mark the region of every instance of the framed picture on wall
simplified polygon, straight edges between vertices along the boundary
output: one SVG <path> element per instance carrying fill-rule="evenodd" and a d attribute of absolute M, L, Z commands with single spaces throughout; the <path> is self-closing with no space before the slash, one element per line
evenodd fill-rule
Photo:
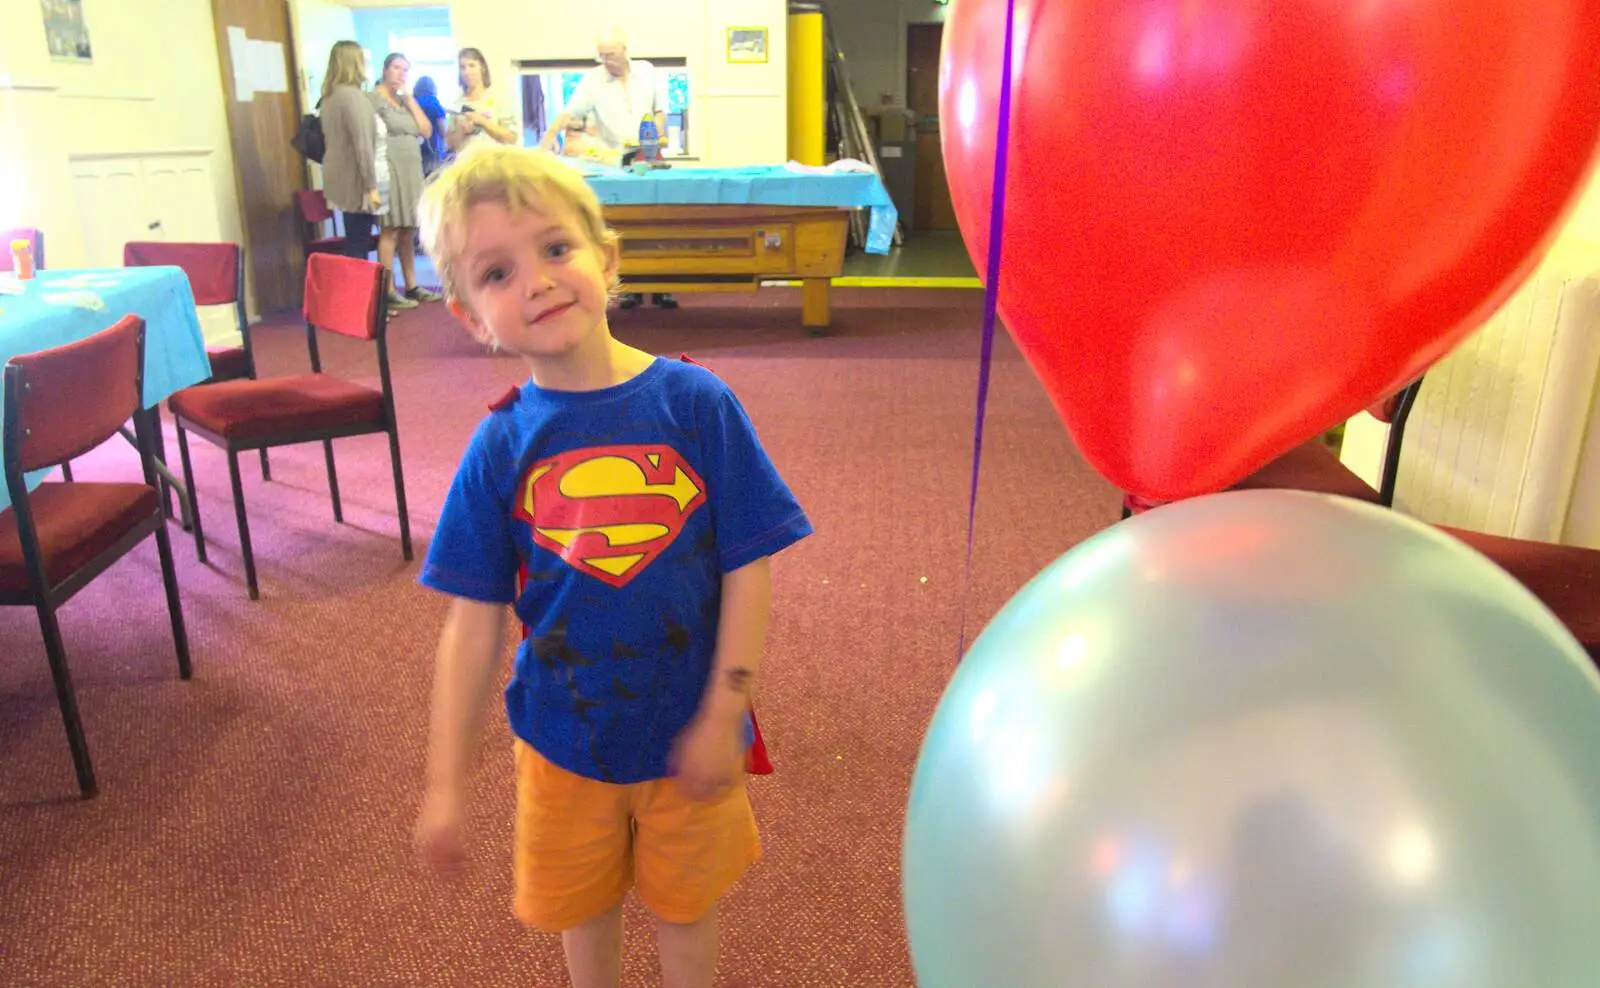
<path fill-rule="evenodd" d="M 727 61 L 731 63 L 764 63 L 768 61 L 768 29 L 764 27 L 728 27 L 727 32 Z"/>
<path fill-rule="evenodd" d="M 92 61 L 92 49 L 88 32 L 83 15 L 82 0 L 40 0 L 47 42 L 52 58 L 64 60 L 87 62 Z"/>

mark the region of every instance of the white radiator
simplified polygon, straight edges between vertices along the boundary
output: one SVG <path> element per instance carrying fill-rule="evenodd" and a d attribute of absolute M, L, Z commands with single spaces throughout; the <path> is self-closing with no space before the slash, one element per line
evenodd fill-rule
<path fill-rule="evenodd" d="M 1584 453 L 1589 428 L 1600 363 L 1600 277 L 1574 271 L 1575 262 L 1600 267 L 1600 257 L 1551 260 L 1475 333 L 1430 371 L 1407 426 L 1397 483 L 1396 508 L 1427 521 L 1479 531 L 1556 542 L 1600 545 L 1600 524 L 1588 525 L 1582 517 L 1592 499 L 1583 479 L 1592 473 L 1595 493 L 1600 496 L 1600 450 Z M 1348 427 L 1345 461 L 1369 480 L 1375 480 L 1386 429 L 1364 415 Z"/>

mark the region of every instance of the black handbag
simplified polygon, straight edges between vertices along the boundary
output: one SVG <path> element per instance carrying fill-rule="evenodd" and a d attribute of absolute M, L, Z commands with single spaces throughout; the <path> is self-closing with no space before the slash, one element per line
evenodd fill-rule
<path fill-rule="evenodd" d="M 323 160 L 326 152 L 326 140 L 319 115 L 307 114 L 302 117 L 299 127 L 289 143 L 307 159 L 320 164 Z"/>

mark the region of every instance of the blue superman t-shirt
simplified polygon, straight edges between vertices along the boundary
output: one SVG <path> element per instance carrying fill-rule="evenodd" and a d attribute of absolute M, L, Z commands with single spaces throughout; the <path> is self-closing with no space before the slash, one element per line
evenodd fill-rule
<path fill-rule="evenodd" d="M 506 696 L 511 727 L 518 736 L 556 765 L 589 778 L 622 784 L 665 777 L 671 743 L 697 712 L 712 668 L 723 574 L 775 553 L 812 532 L 807 517 L 769 459 L 736 397 L 720 380 L 698 365 L 658 358 L 632 380 L 594 392 L 555 392 L 527 383 L 478 427 L 452 483 L 419 580 L 427 587 L 484 602 L 511 603 L 526 630 Z"/>

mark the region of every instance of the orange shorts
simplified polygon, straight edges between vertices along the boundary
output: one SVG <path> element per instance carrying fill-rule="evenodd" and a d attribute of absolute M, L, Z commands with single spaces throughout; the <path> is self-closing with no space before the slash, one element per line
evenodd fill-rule
<path fill-rule="evenodd" d="M 515 741 L 518 804 L 515 834 L 515 914 L 525 924 L 550 933 L 568 930 L 599 917 L 621 901 L 630 887 L 637 887 L 641 900 L 659 919 L 676 924 L 689 924 L 703 917 L 761 855 L 759 837 L 743 781 L 717 802 L 701 803 L 684 796 L 672 778 L 619 786 L 582 777 L 555 766 L 520 739 Z"/>

